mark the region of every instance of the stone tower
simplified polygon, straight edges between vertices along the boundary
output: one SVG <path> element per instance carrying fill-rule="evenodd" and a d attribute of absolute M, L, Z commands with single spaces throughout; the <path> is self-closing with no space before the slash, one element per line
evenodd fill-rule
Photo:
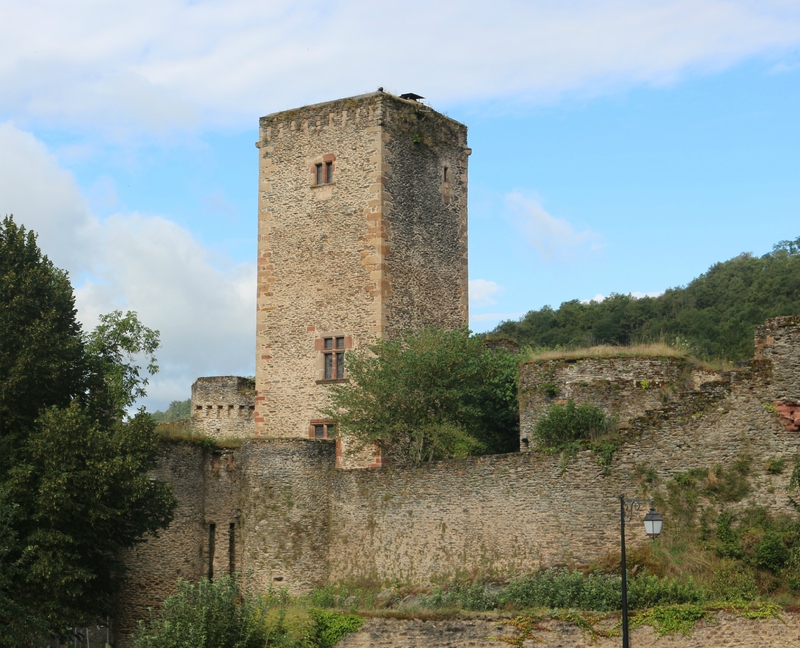
<path fill-rule="evenodd" d="M 255 434 L 262 437 L 326 437 L 330 431 L 319 410 L 327 403 L 327 383 L 345 379 L 344 352 L 402 332 L 432 326 L 455 329 L 468 323 L 467 224 L 467 127 L 414 100 L 415 95 L 394 96 L 382 91 L 264 116 L 260 119 L 257 332 Z"/>

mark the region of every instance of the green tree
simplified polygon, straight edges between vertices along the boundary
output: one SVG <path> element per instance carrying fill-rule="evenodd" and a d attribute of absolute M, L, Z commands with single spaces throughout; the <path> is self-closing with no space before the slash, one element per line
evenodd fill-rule
<path fill-rule="evenodd" d="M 415 334 L 409 333 L 395 339 L 378 341 L 366 351 L 348 352 L 346 362 L 349 382 L 331 387 L 331 406 L 325 413 L 336 420 L 341 434 L 350 436 L 361 445 L 377 444 L 391 461 L 400 464 L 412 464 L 451 457 L 514 451 L 518 449 L 517 359 L 505 349 L 489 349 L 466 329 L 446 331 L 431 328 Z"/>
<path fill-rule="evenodd" d="M 7 217 L 0 228 L 0 485 L 0 628 L 0 646 L 22 646 L 44 635 L 63 635 L 69 626 L 89 624 L 112 611 L 112 603 L 123 569 L 118 553 L 169 524 L 174 503 L 168 484 L 150 479 L 148 472 L 154 466 L 158 441 L 151 418 L 142 411 L 129 418 L 124 411 L 143 393 L 147 380 L 133 358 L 146 354 L 149 372 L 156 369 L 152 355 L 158 344 L 158 334 L 141 325 L 134 313 L 105 315 L 95 332 L 85 337 L 75 317 L 74 299 L 68 277 L 40 253 L 34 234 Z"/>

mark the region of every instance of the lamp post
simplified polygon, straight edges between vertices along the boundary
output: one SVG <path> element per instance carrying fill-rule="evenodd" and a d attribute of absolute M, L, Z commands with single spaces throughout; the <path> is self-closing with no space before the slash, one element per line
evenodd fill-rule
<path fill-rule="evenodd" d="M 629 648 L 629 633 L 627 587 L 626 549 L 625 544 L 625 525 L 626 509 L 628 513 L 628 521 L 632 520 L 633 512 L 639 509 L 642 503 L 647 503 L 651 505 L 650 510 L 645 516 L 643 521 L 647 535 L 653 539 L 660 535 L 664 519 L 652 508 L 653 499 L 645 499 L 627 498 L 622 494 L 619 495 L 620 507 L 621 566 L 622 612 L 622 642 L 623 648 Z"/>

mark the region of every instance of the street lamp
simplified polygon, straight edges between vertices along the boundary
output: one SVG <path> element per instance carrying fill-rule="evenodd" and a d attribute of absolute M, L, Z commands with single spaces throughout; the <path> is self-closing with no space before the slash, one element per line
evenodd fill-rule
<path fill-rule="evenodd" d="M 625 535 L 625 526 L 626 508 L 628 513 L 628 522 L 632 520 L 633 512 L 639 509 L 642 503 L 647 503 L 651 505 L 650 510 L 645 516 L 643 521 L 647 535 L 653 539 L 662 533 L 663 517 L 654 510 L 652 499 L 645 499 L 627 498 L 622 494 L 619 495 L 620 505 L 621 564 L 622 604 L 622 642 L 623 648 L 629 648 L 629 633 L 627 587 L 627 577 Z"/>

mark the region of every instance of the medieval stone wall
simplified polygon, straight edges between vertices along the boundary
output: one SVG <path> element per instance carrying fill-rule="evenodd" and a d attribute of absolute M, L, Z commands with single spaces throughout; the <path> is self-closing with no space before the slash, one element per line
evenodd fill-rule
<path fill-rule="evenodd" d="M 194 430 L 206 436 L 219 439 L 228 438 L 249 438 L 254 436 L 254 418 L 255 394 L 253 381 L 246 378 L 234 376 L 199 377 L 192 386 L 190 419 Z"/>
<path fill-rule="evenodd" d="M 257 439 L 244 444 L 239 453 L 243 476 L 241 495 L 241 572 L 255 591 L 266 591 L 271 587 L 289 587 L 292 592 L 307 592 L 313 587 L 326 582 L 329 573 L 327 561 L 329 538 L 330 494 L 330 476 L 335 470 L 335 445 L 333 441 Z"/>
<path fill-rule="evenodd" d="M 785 428 L 778 416 L 763 405 L 772 403 L 770 377 L 752 371 L 720 389 L 712 382 L 709 390 L 689 391 L 660 412 L 667 415 L 635 418 L 627 440 L 616 453 L 607 476 L 593 451 L 579 452 L 575 460 L 564 463 L 560 457 L 531 452 L 434 463 L 414 470 L 387 469 L 336 473 L 331 502 L 331 579 L 370 578 L 422 582 L 460 572 L 516 573 L 559 564 L 587 563 L 618 547 L 619 537 L 616 498 L 620 493 L 641 494 L 643 486 L 635 475 L 650 469 L 656 481 L 665 484 L 675 473 L 718 465 L 729 466 L 742 457 L 750 460 L 752 490 L 737 506 L 762 505 L 775 512 L 791 513 L 786 496 L 789 474 L 769 475 L 764 464 L 775 458 L 792 459 L 800 454 L 800 435 Z M 634 536 L 641 541 L 644 531 L 634 526 Z M 672 532 L 666 519 L 665 534 Z"/>
<path fill-rule="evenodd" d="M 632 419 L 662 405 L 694 385 L 692 367 L 685 359 L 664 357 L 620 357 L 616 358 L 590 358 L 563 360 L 550 360 L 527 363 L 521 368 L 519 389 L 521 450 L 529 450 L 531 446 L 530 432 L 551 405 L 564 403 L 571 399 L 580 403 L 589 403 L 601 408 L 609 415 L 617 419 L 620 427 L 627 428 Z"/>
<path fill-rule="evenodd" d="M 769 361 L 773 367 L 773 380 L 775 387 L 773 397 L 775 410 L 781 417 L 788 431 L 800 431 L 800 316 L 794 317 L 781 317 L 770 320 L 756 330 L 755 339 L 756 359 Z"/>

